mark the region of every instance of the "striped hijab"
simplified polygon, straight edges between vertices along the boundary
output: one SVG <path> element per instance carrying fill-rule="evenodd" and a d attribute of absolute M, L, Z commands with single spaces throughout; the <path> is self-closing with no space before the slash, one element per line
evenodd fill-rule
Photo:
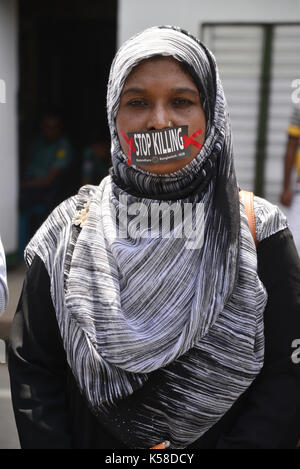
<path fill-rule="evenodd" d="M 200 42 L 186 32 L 174 27 L 153 27 L 127 41 L 118 52 L 112 64 L 107 93 L 108 118 L 112 141 L 112 173 L 97 186 L 85 186 L 73 197 L 62 203 L 50 216 L 27 247 L 26 260 L 30 265 L 36 253 L 44 260 L 51 279 L 51 292 L 68 361 L 80 389 L 93 411 L 118 439 L 130 448 L 148 448 L 163 440 L 170 440 L 172 448 L 184 448 L 202 435 L 219 420 L 257 376 L 263 364 L 264 347 L 263 334 L 263 313 L 267 299 L 266 292 L 257 275 L 256 251 L 243 208 L 240 204 L 233 162 L 230 127 L 225 99 L 214 57 Z M 169 55 L 184 63 L 198 84 L 207 120 L 206 140 L 199 153 L 189 164 L 172 174 L 156 175 L 128 165 L 117 135 L 115 123 L 122 87 L 131 70 L 142 60 L 155 55 Z M 120 223 L 120 214 L 124 208 L 125 200 L 129 214 L 135 203 L 143 202 L 149 210 L 152 204 L 173 204 L 180 210 L 185 202 L 203 204 L 204 238 L 200 249 L 188 249 L 185 238 L 131 237 L 134 216 L 128 214 L 128 237 L 121 238 L 114 235 Z M 262 205 L 261 224 L 273 232 L 282 228 L 284 223 L 278 211 Z"/>
<path fill-rule="evenodd" d="M 8 302 L 8 291 L 7 284 L 6 267 L 6 263 L 5 254 L 2 243 L 0 237 L 0 315 L 3 313 L 7 306 Z"/>

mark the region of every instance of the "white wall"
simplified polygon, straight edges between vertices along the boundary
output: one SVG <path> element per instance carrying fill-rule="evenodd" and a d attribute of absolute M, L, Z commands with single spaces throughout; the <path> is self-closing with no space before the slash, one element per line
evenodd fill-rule
<path fill-rule="evenodd" d="M 17 248 L 17 212 L 18 168 L 17 135 L 17 89 L 18 71 L 17 48 L 17 39 L 18 35 L 17 26 L 17 5 L 16 0 L 0 0 L 0 81 L 3 79 L 1 88 L 3 97 L 3 80 L 5 82 L 5 103 L 0 98 L 0 233 L 6 254 L 15 252 Z"/>
<path fill-rule="evenodd" d="M 147 27 L 166 24 L 180 26 L 188 30 L 193 34 L 199 37 L 200 27 L 202 22 L 220 22 L 224 21 L 229 22 L 239 21 L 246 22 L 271 22 L 300 21 L 300 0 L 150 0 L 119 0 L 118 5 L 118 45 L 120 45 L 127 39 L 137 32 L 141 31 Z"/>

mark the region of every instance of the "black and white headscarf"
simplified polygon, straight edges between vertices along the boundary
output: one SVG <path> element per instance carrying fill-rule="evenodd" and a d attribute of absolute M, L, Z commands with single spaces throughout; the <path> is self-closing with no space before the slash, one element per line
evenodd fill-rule
<path fill-rule="evenodd" d="M 257 376 L 263 364 L 264 349 L 263 330 L 263 314 L 267 299 L 266 292 L 258 277 L 256 252 L 243 207 L 240 203 L 233 162 L 230 127 L 225 99 L 214 57 L 209 50 L 187 32 L 169 26 L 150 28 L 127 41 L 118 52 L 112 65 L 109 81 L 107 99 L 108 118 L 112 140 L 112 173 L 97 186 L 85 186 L 75 196 L 61 204 L 50 216 L 27 247 L 25 259 L 29 265 L 37 253 L 44 261 L 51 279 L 51 292 L 68 361 L 80 389 L 93 411 L 118 439 L 130 448 L 148 448 L 164 440 L 170 440 L 172 448 L 184 448 L 202 435 L 220 419 Z M 207 120 L 207 130 L 204 144 L 197 156 L 183 168 L 171 174 L 156 175 L 128 165 L 117 135 L 115 122 L 122 88 L 131 70 L 141 61 L 156 55 L 171 56 L 185 64 L 198 84 Z M 129 210 L 141 201 L 150 209 L 153 203 L 160 203 L 163 211 L 170 203 L 181 209 L 184 203 L 203 204 L 204 245 L 198 249 L 188 249 L 184 238 L 133 237 L 134 215 Z M 257 236 L 259 240 L 285 227 L 287 222 L 278 208 L 256 197 Z M 128 213 L 128 237 L 122 238 L 114 236 L 125 199 Z M 83 222 L 81 227 L 75 224 L 78 219 Z"/>

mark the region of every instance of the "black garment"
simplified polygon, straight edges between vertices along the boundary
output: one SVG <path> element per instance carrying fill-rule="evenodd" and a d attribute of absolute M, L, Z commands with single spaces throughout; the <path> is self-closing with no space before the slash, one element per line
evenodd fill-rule
<path fill-rule="evenodd" d="M 27 273 L 19 303 L 12 326 L 9 350 L 9 369 L 14 411 L 22 448 L 88 448 L 119 449 L 126 447 L 112 436 L 106 426 L 91 412 L 85 399 L 80 393 L 67 362 L 50 294 L 50 281 L 43 262 L 37 255 Z M 289 229 L 285 229 L 260 242 L 257 249 L 259 275 L 268 292 L 268 301 L 265 313 L 265 361 L 263 369 L 249 388 L 235 403 L 223 418 L 189 448 L 295 448 L 300 437 L 300 363 L 292 359 L 292 342 L 300 336 L 300 261 Z M 133 400 L 141 399 L 147 391 L 147 382 L 143 389 L 132 396 Z"/>

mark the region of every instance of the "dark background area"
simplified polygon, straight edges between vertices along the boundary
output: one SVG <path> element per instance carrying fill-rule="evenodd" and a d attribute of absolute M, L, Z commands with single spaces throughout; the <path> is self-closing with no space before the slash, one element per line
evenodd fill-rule
<path fill-rule="evenodd" d="M 63 113 L 65 132 L 75 149 L 75 158 L 68 178 L 69 194 L 74 193 L 80 186 L 82 154 L 83 148 L 90 143 L 96 133 L 101 140 L 109 139 L 106 112 L 106 90 L 110 66 L 116 50 L 116 30 L 117 0 L 104 1 L 96 0 L 62 0 L 19 0 L 19 73 L 20 78 L 18 102 L 19 110 L 19 165 L 21 178 L 26 166 L 29 145 L 39 132 L 41 115 L 46 109 L 53 108 L 58 109 Z"/>

